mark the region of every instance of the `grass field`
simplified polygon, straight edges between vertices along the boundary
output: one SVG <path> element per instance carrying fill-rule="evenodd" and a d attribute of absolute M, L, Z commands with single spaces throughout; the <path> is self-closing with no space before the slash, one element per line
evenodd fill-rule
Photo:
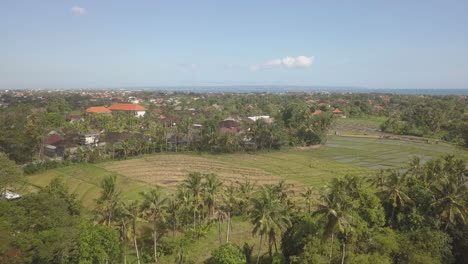
<path fill-rule="evenodd" d="M 336 124 L 334 130 L 338 130 L 342 134 L 359 134 L 376 135 L 380 135 L 385 134 L 380 131 L 380 125 L 385 121 L 385 117 L 368 117 L 366 118 L 351 118 L 337 119 Z"/>
<path fill-rule="evenodd" d="M 296 190 L 300 190 L 305 186 L 320 186 L 333 177 L 349 174 L 368 176 L 380 168 L 396 168 L 405 166 L 411 157 L 416 155 L 425 160 L 447 154 L 455 154 L 468 161 L 468 155 L 466 150 L 445 144 L 428 144 L 368 138 L 340 137 L 331 137 L 327 144 L 319 148 L 303 149 L 291 149 L 280 151 L 256 153 L 252 154 L 242 153 L 217 155 L 193 153 L 183 154 L 159 154 L 120 161 L 114 161 L 92 165 L 74 165 L 69 167 L 56 169 L 27 177 L 33 186 L 43 187 L 56 177 L 62 177 L 66 182 L 72 191 L 76 193 L 86 206 L 92 206 L 100 191 L 99 184 L 103 177 L 113 174 L 117 175 L 124 197 L 130 199 L 136 198 L 139 192 L 149 189 L 157 185 L 168 191 L 173 190 L 175 186 L 183 180 L 189 171 L 197 171 L 205 173 L 216 173 L 226 184 L 230 181 L 241 180 L 247 178 L 260 184 L 277 182 L 282 179 L 294 185 Z"/>

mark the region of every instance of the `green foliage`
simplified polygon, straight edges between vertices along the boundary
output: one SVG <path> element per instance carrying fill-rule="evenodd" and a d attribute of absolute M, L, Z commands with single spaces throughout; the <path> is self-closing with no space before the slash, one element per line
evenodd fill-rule
<path fill-rule="evenodd" d="M 22 169 L 18 167 L 15 163 L 8 158 L 6 154 L 0 152 L 0 194 L 2 194 L 5 190 L 9 188 L 16 189 L 22 187 L 25 183 Z"/>
<path fill-rule="evenodd" d="M 80 227 L 80 231 L 77 237 L 77 245 L 71 255 L 71 263 L 89 264 L 102 263 L 109 261 L 111 262 L 116 261 L 120 253 L 119 242 L 119 238 L 117 232 L 111 228 L 99 225 L 93 225 L 88 222 L 83 222 Z"/>
<path fill-rule="evenodd" d="M 55 178 L 45 187 L 40 190 L 40 193 L 46 195 L 59 199 L 63 200 L 67 203 L 70 216 L 71 215 L 80 215 L 82 208 L 81 202 L 77 199 L 76 194 L 70 192 L 61 178 Z"/>
<path fill-rule="evenodd" d="M 454 261 L 451 249 L 451 239 L 445 232 L 427 229 L 421 229 L 413 232 L 403 233 L 399 235 L 400 250 L 396 258 L 397 258 L 398 263 L 421 263 L 419 264 L 428 263 L 440 264 L 445 263 L 451 263 Z"/>
<path fill-rule="evenodd" d="M 246 264 L 246 261 L 245 256 L 242 251 L 238 246 L 231 244 L 225 244 L 217 248 L 212 251 L 211 256 L 205 263 L 208 264 Z"/>
<path fill-rule="evenodd" d="M 322 229 L 319 225 L 317 219 L 308 214 L 304 214 L 295 216 L 291 220 L 292 224 L 283 234 L 281 242 L 281 246 L 283 255 L 287 258 L 294 256 L 299 256 L 303 252 L 305 245 L 309 242 L 312 237 L 317 237 L 321 235 Z"/>

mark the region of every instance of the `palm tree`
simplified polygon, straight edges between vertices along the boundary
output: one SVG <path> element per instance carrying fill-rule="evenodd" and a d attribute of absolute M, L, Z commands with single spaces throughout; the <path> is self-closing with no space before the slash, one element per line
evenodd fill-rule
<path fill-rule="evenodd" d="M 153 225 L 153 240 L 154 256 L 155 262 L 158 262 L 157 256 L 158 224 L 164 222 L 165 222 L 166 210 L 166 198 L 162 198 L 158 189 L 153 189 L 148 193 L 144 193 L 146 192 L 141 193 L 144 199 L 142 207 L 145 217 L 148 217 L 150 221 Z"/>
<path fill-rule="evenodd" d="M 115 175 L 111 175 L 104 178 L 101 183 L 100 187 L 102 188 L 101 195 L 97 200 L 97 205 L 95 211 L 102 216 L 101 222 L 105 223 L 108 226 L 110 226 L 114 216 L 114 212 L 118 205 L 120 198 L 120 192 L 117 188 L 116 183 L 117 178 Z"/>
<path fill-rule="evenodd" d="M 248 178 L 245 178 L 244 182 L 235 181 L 238 186 L 238 197 L 239 199 L 238 206 L 241 210 L 242 211 L 247 207 L 252 197 L 252 195 L 256 187 L 256 184 L 251 182 Z"/>
<path fill-rule="evenodd" d="M 176 229 L 178 228 L 180 219 L 179 220 L 180 204 L 175 198 L 170 198 L 172 199 L 167 200 L 166 205 L 166 213 L 167 211 L 169 225 L 172 230 L 172 235 L 175 236 Z"/>
<path fill-rule="evenodd" d="M 274 245 L 277 252 L 276 235 L 291 225 L 291 222 L 289 218 L 289 213 L 286 209 L 285 206 L 272 188 L 262 187 L 257 196 L 251 200 L 253 207 L 251 213 L 252 222 L 254 225 L 253 234 L 260 234 L 260 242 L 257 260 L 257 264 L 258 264 L 260 256 L 263 238 L 266 234 L 268 236 L 269 254 L 271 258 L 272 254 L 272 246 Z"/>
<path fill-rule="evenodd" d="M 382 200 L 390 202 L 392 206 L 392 212 L 391 217 L 393 220 L 395 209 L 400 206 L 400 207 L 404 206 L 406 202 L 411 202 L 411 200 L 407 194 L 403 192 L 402 188 L 404 187 L 405 179 L 403 174 L 396 170 L 392 170 L 387 177 L 384 185 L 382 189 L 378 194 L 382 199 Z"/>
<path fill-rule="evenodd" d="M 203 204 L 202 194 L 203 190 L 202 177 L 200 173 L 196 172 L 191 172 L 188 176 L 184 181 L 182 186 L 184 187 L 191 193 L 192 197 L 191 196 L 192 207 L 194 218 L 194 227 L 196 224 L 196 222 L 197 214 L 200 219 L 200 215 Z"/>
<path fill-rule="evenodd" d="M 410 161 L 408 171 L 410 174 L 411 175 L 417 178 L 421 177 L 424 171 L 423 170 L 424 168 L 421 162 L 421 160 L 418 156 L 414 156 Z"/>
<path fill-rule="evenodd" d="M 115 214 L 116 222 L 119 233 L 120 238 L 122 245 L 123 259 L 123 263 L 126 264 L 127 262 L 127 255 L 126 253 L 128 240 L 130 237 L 131 233 L 128 227 L 132 224 L 131 223 L 130 215 L 127 209 L 127 205 L 123 204 L 125 203 L 120 203 L 116 210 Z"/>
<path fill-rule="evenodd" d="M 313 201 L 314 192 L 314 188 L 310 187 L 307 187 L 303 193 L 301 193 L 302 198 L 303 197 L 306 204 L 308 213 L 311 213 L 311 208 Z"/>
<path fill-rule="evenodd" d="M 438 186 L 433 188 L 433 193 L 434 191 L 436 197 L 436 201 L 432 205 L 434 212 L 441 221 L 441 222 L 445 224 L 445 228 L 448 228 L 449 225 L 458 222 L 464 224 L 465 220 L 464 216 L 467 211 L 467 209 L 463 202 L 463 195 L 466 191 L 466 185 L 458 185 L 455 181 L 445 180 Z"/>
<path fill-rule="evenodd" d="M 312 215 L 321 215 L 325 220 L 325 226 L 324 239 L 328 239 L 331 237 L 330 255 L 329 259 L 331 264 L 333 252 L 333 244 L 334 236 L 337 231 L 341 233 L 345 232 L 345 228 L 348 226 L 350 217 L 348 213 L 351 207 L 350 202 L 344 199 L 339 195 L 332 192 L 327 193 L 322 195 L 319 204 L 317 205 L 317 209 Z M 343 240 L 343 255 L 344 257 L 345 243 Z"/>
<path fill-rule="evenodd" d="M 140 259 L 138 246 L 137 241 L 137 223 L 141 221 L 142 221 L 142 212 L 140 204 L 137 199 L 127 206 L 128 215 L 131 221 L 131 223 L 133 238 L 134 245 L 137 257 L 137 263 L 140 264 Z"/>
<path fill-rule="evenodd" d="M 231 217 L 234 211 L 240 200 L 239 195 L 237 192 L 236 188 L 232 185 L 231 185 L 224 190 L 224 194 L 222 196 L 222 204 L 221 208 L 225 213 L 227 220 L 226 242 L 227 243 L 229 243 L 229 239 L 231 228 Z"/>
<path fill-rule="evenodd" d="M 281 180 L 277 185 L 273 185 L 272 187 L 274 192 L 276 192 L 281 202 L 288 203 L 289 201 L 289 197 L 294 194 L 293 190 L 292 190 L 289 188 L 293 185 L 289 184 L 285 184 L 287 183 L 283 180 Z"/>
<path fill-rule="evenodd" d="M 208 217 L 211 217 L 214 213 L 214 212 L 216 205 L 216 200 L 219 192 L 222 185 L 222 182 L 220 182 L 215 174 L 210 174 L 205 177 L 205 183 L 203 184 L 204 190 L 204 194 L 205 198 L 204 201 L 207 206 L 208 212 Z"/>
<path fill-rule="evenodd" d="M 386 178 L 385 171 L 386 170 L 380 169 L 379 170 L 374 176 L 369 178 L 368 181 L 371 185 L 372 186 L 379 188 L 381 188 L 384 186 Z"/>

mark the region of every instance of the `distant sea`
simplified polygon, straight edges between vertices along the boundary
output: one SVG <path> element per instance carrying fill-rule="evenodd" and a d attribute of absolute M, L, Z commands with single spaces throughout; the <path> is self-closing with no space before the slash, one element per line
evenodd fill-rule
<path fill-rule="evenodd" d="M 353 87 L 331 87 L 309 86 L 169 86 L 165 87 L 162 86 L 158 87 L 123 87 L 119 89 L 130 90 L 169 91 L 201 92 L 206 93 L 206 92 L 219 93 L 260 93 L 264 92 L 275 93 L 298 92 L 337 92 L 368 93 L 396 94 L 419 95 L 468 95 L 468 89 L 377 89 Z"/>

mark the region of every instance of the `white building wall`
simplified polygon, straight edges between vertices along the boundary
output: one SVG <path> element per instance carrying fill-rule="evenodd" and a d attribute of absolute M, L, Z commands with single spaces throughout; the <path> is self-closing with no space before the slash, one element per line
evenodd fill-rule
<path fill-rule="evenodd" d="M 135 116 L 139 117 L 143 117 L 145 115 L 146 111 L 136 111 L 135 114 Z"/>

